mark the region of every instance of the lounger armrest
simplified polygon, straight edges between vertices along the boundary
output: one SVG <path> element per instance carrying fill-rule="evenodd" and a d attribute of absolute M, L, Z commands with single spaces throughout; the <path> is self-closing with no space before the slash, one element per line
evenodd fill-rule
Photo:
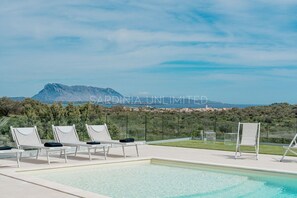
<path fill-rule="evenodd" d="M 20 153 L 25 151 L 21 149 L 12 149 L 10 150 L 2 150 L 1 149 L 0 154 L 5 154 L 16 153 Z"/>
<path fill-rule="evenodd" d="M 124 143 L 126 142 L 120 142 L 117 140 L 112 140 L 110 141 L 101 141 L 102 144 L 114 145 L 123 146 L 132 146 L 139 145 L 143 145 L 146 143 L 142 141 L 130 142 Z"/>
<path fill-rule="evenodd" d="M 55 150 L 59 150 L 70 149 L 71 147 L 64 146 L 62 147 L 46 147 L 43 145 L 21 145 L 22 148 L 26 148 L 39 149 Z"/>
<path fill-rule="evenodd" d="M 67 146 L 63 146 L 61 147 L 44 147 L 44 149 L 51 150 L 55 150 L 59 151 L 60 150 L 64 150 L 71 149 L 71 147 Z"/>
<path fill-rule="evenodd" d="M 25 148 L 30 148 L 35 149 L 44 148 L 44 145 L 40 144 L 41 145 L 20 145 L 20 147 Z"/>
<path fill-rule="evenodd" d="M 91 145 L 93 144 L 88 144 L 85 142 L 79 142 L 77 143 L 62 143 L 62 144 L 67 146 L 74 147 L 80 146 L 85 147 L 100 148 L 107 146 L 103 144 L 95 144 Z"/>
<path fill-rule="evenodd" d="M 144 141 L 137 141 L 133 143 L 136 143 L 134 144 L 141 145 L 145 145 L 147 143 Z"/>

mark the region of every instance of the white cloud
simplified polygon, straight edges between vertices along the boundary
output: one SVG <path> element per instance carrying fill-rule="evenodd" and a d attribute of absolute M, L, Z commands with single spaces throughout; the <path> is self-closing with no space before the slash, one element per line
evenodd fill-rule
<path fill-rule="evenodd" d="M 68 74 L 75 79 L 81 74 L 88 75 L 95 73 L 99 75 L 116 72 L 129 76 L 132 70 L 156 66 L 164 62 L 178 60 L 203 61 L 229 65 L 267 67 L 275 66 L 279 67 L 295 66 L 297 61 L 297 43 L 296 8 L 297 2 L 293 0 L 257 0 L 247 1 L 243 0 L 233 1 L 218 0 L 204 1 L 191 0 L 182 2 L 178 0 L 124 1 L 117 0 L 109 1 L 97 1 L 83 0 L 65 1 L 61 0 L 45 1 L 29 0 L 25 2 L 21 0 L 15 1 L 2 0 L 0 8 L 0 72 L 8 74 L 0 82 L 7 82 L 11 76 L 16 75 L 18 79 L 23 80 L 30 79 L 23 74 L 35 73 L 35 78 L 39 80 L 61 79 Z M 239 82 L 243 75 L 232 74 L 222 71 L 222 74 L 211 74 L 213 78 L 230 79 Z M 287 75 L 291 72 L 284 70 L 278 71 L 271 71 L 270 75 Z M 166 79 L 166 76 L 161 76 L 158 80 Z M 42 75 L 47 74 L 47 79 Z M 71 42 L 71 38 L 76 38 Z M 144 90 L 140 88 L 136 90 Z"/>

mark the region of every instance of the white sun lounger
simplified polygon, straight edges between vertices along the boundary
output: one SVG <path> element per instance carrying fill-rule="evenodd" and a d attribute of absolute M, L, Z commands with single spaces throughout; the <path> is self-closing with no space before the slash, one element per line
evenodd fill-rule
<path fill-rule="evenodd" d="M 65 163 L 67 162 L 67 158 L 66 151 L 69 147 L 45 147 L 42 143 L 38 133 L 37 128 L 36 126 L 33 127 L 19 128 L 10 127 L 13 139 L 14 140 L 16 144 L 18 149 L 37 149 L 37 153 L 36 158 L 37 160 L 39 156 L 39 152 L 42 150 L 45 150 L 47 158 L 48 164 L 50 164 L 50 162 L 49 153 L 54 152 L 60 151 L 60 155 L 64 154 L 65 159 Z M 20 161 L 21 159 L 21 154 L 20 156 Z"/>
<path fill-rule="evenodd" d="M 110 144 L 112 148 L 115 145 L 121 146 L 122 148 L 124 157 L 126 158 L 125 147 L 130 146 L 135 146 L 137 155 L 139 158 L 138 145 L 142 145 L 146 143 L 142 141 L 130 142 L 125 143 L 118 140 L 112 140 L 112 139 L 108 130 L 108 128 L 106 124 L 102 125 L 87 125 L 86 123 L 86 126 L 89 136 L 90 137 L 92 141 L 98 141 L 105 144 Z M 108 147 L 108 151 L 107 154 L 109 152 L 109 148 Z"/>
<path fill-rule="evenodd" d="M 15 154 L 16 156 L 17 166 L 20 167 L 20 160 L 19 159 L 20 153 L 21 153 L 25 150 L 19 149 L 12 149 L 10 150 L 0 150 L 0 154 Z"/>
<path fill-rule="evenodd" d="M 84 142 L 80 141 L 76 130 L 75 125 L 69 126 L 56 126 L 52 125 L 53 132 L 54 134 L 55 140 L 65 145 L 74 147 L 76 148 L 75 153 L 75 157 L 77 154 L 77 152 L 80 147 L 86 147 L 88 150 L 89 160 L 92 160 L 91 154 L 91 150 L 93 149 L 95 154 L 97 149 L 103 149 L 104 155 L 105 160 L 106 158 L 106 153 L 105 148 L 109 146 L 105 145 L 97 144 L 87 144 L 87 142 Z"/>
<path fill-rule="evenodd" d="M 297 138 L 297 134 L 296 134 L 293 139 L 289 145 L 290 146 L 285 146 L 283 147 L 285 150 L 284 154 L 280 161 L 282 162 L 285 157 L 286 156 L 288 152 L 290 152 L 296 155 L 297 155 L 297 151 L 296 153 L 297 148 L 297 144 L 296 140 Z M 294 148 L 295 150 L 295 151 L 293 150 Z"/>
<path fill-rule="evenodd" d="M 237 142 L 236 147 L 235 158 L 239 157 L 237 155 L 238 151 L 239 152 L 241 157 L 241 153 L 240 146 L 251 146 L 255 147 L 256 157 L 257 161 L 258 159 L 259 151 L 259 147 L 260 129 L 260 123 L 240 123 L 240 121 L 238 125 Z M 242 128 L 242 132 L 241 139 L 240 138 L 240 132 Z"/>

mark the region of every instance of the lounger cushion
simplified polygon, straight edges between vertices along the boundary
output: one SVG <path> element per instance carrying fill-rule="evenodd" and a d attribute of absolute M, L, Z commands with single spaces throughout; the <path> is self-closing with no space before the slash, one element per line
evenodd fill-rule
<path fill-rule="evenodd" d="M 56 142 L 47 142 L 43 145 L 46 147 L 62 147 L 64 146 L 60 143 Z"/>
<path fill-rule="evenodd" d="M 130 142 L 134 142 L 134 138 L 127 138 L 119 140 L 119 142 L 126 143 Z"/>
<path fill-rule="evenodd" d="M 90 141 L 85 143 L 92 145 L 98 144 L 102 144 L 100 142 L 96 141 Z"/>
<path fill-rule="evenodd" d="M 14 147 L 6 146 L 2 146 L 1 145 L 0 150 L 10 150 Z"/>

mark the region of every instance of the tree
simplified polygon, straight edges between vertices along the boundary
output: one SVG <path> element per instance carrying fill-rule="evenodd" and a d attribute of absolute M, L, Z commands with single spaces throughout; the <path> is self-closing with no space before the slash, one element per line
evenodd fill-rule
<path fill-rule="evenodd" d="M 11 99 L 7 97 L 3 97 L 1 98 L 0 99 L 0 116 L 8 116 L 12 113 L 17 111 L 19 106 L 19 102 L 11 100 Z"/>
<path fill-rule="evenodd" d="M 67 117 L 68 123 L 69 124 L 73 124 L 77 123 L 80 119 L 80 114 L 79 107 L 75 106 L 74 105 L 73 103 L 69 103 L 66 107 L 65 110 L 67 111 L 65 112 Z"/>
<path fill-rule="evenodd" d="M 55 103 L 50 106 L 50 110 L 53 120 L 55 124 L 60 124 L 64 117 L 65 113 L 65 111 L 61 103 Z"/>

